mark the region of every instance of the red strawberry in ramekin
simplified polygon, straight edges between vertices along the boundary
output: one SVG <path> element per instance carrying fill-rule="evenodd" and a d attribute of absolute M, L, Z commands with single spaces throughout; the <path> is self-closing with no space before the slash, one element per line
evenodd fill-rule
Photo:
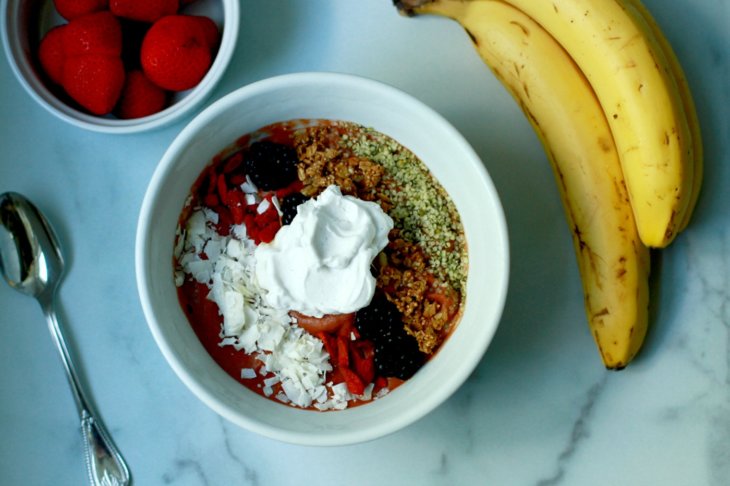
<path fill-rule="evenodd" d="M 54 0 L 54 6 L 60 15 L 67 20 L 70 20 L 87 14 L 108 9 L 108 0 Z"/>
<path fill-rule="evenodd" d="M 165 16 L 169 15 L 173 15 L 177 13 L 179 6 L 179 0 L 109 0 L 109 7 L 112 13 L 119 17 L 144 22 L 152 23 Z"/>
<path fill-rule="evenodd" d="M 125 82 L 120 99 L 115 110 L 116 115 L 122 119 L 138 118 L 151 115 L 160 111 L 165 107 L 167 100 L 167 92 L 150 81 L 141 70 L 132 70 L 127 73 Z"/>
<path fill-rule="evenodd" d="M 206 17 L 182 15 L 165 16 L 153 24 L 143 40 L 141 51 L 141 61 L 144 72 L 150 80 L 162 88 L 173 91 L 181 91 L 193 88 L 200 82 L 210 68 L 219 39 L 218 31 L 213 21 Z"/>

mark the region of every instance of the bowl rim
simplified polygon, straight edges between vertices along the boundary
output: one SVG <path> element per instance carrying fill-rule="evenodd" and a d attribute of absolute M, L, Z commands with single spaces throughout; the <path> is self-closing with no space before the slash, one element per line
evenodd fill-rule
<path fill-rule="evenodd" d="M 11 0 L 0 0 L 0 37 L 6 57 L 16 79 L 33 100 L 54 116 L 72 125 L 91 131 L 109 134 L 130 134 L 155 130 L 175 122 L 199 106 L 208 98 L 223 76 L 231 60 L 236 47 L 240 26 L 240 5 L 238 0 L 220 0 L 223 11 L 223 29 L 220 43 L 214 60 L 204 78 L 180 100 L 160 111 L 149 116 L 126 120 L 92 115 L 81 111 L 65 103 L 50 91 L 43 81 L 36 76 L 29 80 L 26 71 L 33 70 L 31 63 L 21 60 L 23 56 L 22 49 L 13 39 L 11 43 L 11 32 L 15 33 L 16 29 L 11 23 L 14 19 L 16 10 L 10 11 L 11 7 L 18 8 L 19 2 Z"/>
<path fill-rule="evenodd" d="M 491 343 L 501 320 L 507 296 L 510 267 L 509 238 L 505 215 L 498 193 L 482 161 L 468 142 L 443 116 L 413 96 L 388 84 L 358 75 L 329 72 L 300 72 L 274 76 L 245 85 L 217 100 L 196 116 L 176 137 L 163 155 L 152 176 L 140 209 L 135 246 L 135 268 L 139 297 L 148 326 L 157 344 L 168 363 L 183 382 L 198 398 L 214 411 L 231 422 L 263 436 L 289 443 L 314 446 L 333 446 L 360 443 L 386 436 L 415 422 L 432 411 L 449 398 L 466 380 L 482 360 L 484 354 Z M 233 410 L 207 390 L 191 372 L 165 337 L 155 312 L 148 286 L 148 250 L 151 233 L 154 229 L 152 213 L 162 195 L 162 184 L 173 170 L 175 162 L 201 129 L 228 107 L 261 93 L 290 85 L 320 82 L 351 84 L 398 96 L 405 104 L 410 104 L 432 120 L 468 154 L 490 194 L 497 218 L 499 241 L 504 270 L 493 290 L 496 295 L 495 323 L 485 331 L 479 344 L 469 355 L 477 357 L 467 366 L 461 367 L 452 379 L 442 385 L 437 393 L 416 404 L 410 412 L 400 418 L 365 430 L 338 432 L 315 436 L 269 425 Z"/>

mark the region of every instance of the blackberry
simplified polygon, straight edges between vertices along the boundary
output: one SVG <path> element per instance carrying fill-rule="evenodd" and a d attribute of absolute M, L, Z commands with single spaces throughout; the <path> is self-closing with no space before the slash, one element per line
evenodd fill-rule
<path fill-rule="evenodd" d="M 249 147 L 244 159 L 244 170 L 258 188 L 264 190 L 274 190 L 289 186 L 297 177 L 297 166 L 298 160 L 295 148 L 265 140 L 252 143 Z"/>
<path fill-rule="evenodd" d="M 400 314 L 396 306 L 392 303 L 383 295 L 378 293 L 373 298 L 370 304 L 364 308 L 360 309 L 356 314 L 354 323 L 361 337 L 375 342 L 381 337 L 385 337 L 403 326 Z"/>
<path fill-rule="evenodd" d="M 419 350 L 417 341 L 403 330 L 399 333 L 394 333 L 389 340 L 375 341 L 374 358 L 374 362 L 377 374 L 386 377 L 395 377 L 405 380 L 411 377 L 422 365 L 425 359 L 425 355 Z"/>
<path fill-rule="evenodd" d="M 355 325 L 361 337 L 374 342 L 374 362 L 378 375 L 386 377 L 396 377 L 402 379 L 408 379 L 420 368 L 425 359 L 425 355 L 420 351 L 416 340 L 405 331 L 400 313 L 394 304 L 389 301 L 381 294 L 376 294 L 370 305 L 358 311 L 355 317 Z"/>
<path fill-rule="evenodd" d="M 281 225 L 286 225 L 290 224 L 296 215 L 298 206 L 309 199 L 301 193 L 293 193 L 283 198 L 281 202 L 281 209 L 282 213 L 281 220 Z"/>

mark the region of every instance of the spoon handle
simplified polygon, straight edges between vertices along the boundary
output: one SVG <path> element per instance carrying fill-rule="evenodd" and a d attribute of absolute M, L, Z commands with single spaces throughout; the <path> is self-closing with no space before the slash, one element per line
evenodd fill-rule
<path fill-rule="evenodd" d="M 50 302 L 42 303 L 43 311 L 47 321 L 55 344 L 60 354 L 71 388 L 73 397 L 79 412 L 86 459 L 87 469 L 92 486 L 126 486 L 132 483 L 128 468 L 123 458 L 113 442 L 102 422 L 95 413 L 87 400 L 58 319 L 51 298 Z"/>

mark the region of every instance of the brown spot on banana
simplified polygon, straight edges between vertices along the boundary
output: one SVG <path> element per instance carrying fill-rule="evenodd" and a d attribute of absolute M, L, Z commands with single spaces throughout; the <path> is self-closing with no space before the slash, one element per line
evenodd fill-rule
<path fill-rule="evenodd" d="M 611 357 L 610 353 L 604 351 L 599 338 L 598 332 L 594 330 L 593 335 L 594 333 L 594 340 L 598 348 L 599 352 L 599 353 L 602 357 L 604 363 L 609 362 Z"/>
<path fill-rule="evenodd" d="M 623 256 L 617 260 L 620 266 L 619 267 L 617 271 L 616 269 L 616 278 L 618 279 L 622 279 L 627 272 L 626 267 L 626 258 L 627 257 Z"/>
<path fill-rule="evenodd" d="M 642 36 L 639 32 L 637 32 L 626 40 L 626 42 L 619 48 L 623 50 L 627 48 L 633 44 L 635 42 L 641 40 Z"/>
<path fill-rule="evenodd" d="M 573 230 L 576 240 L 581 251 L 585 250 L 587 248 L 587 244 L 585 242 L 582 238 L 582 233 L 580 229 L 577 225 L 574 225 Z"/>
<path fill-rule="evenodd" d="M 525 36 L 529 36 L 530 35 L 530 31 L 529 30 L 526 26 L 519 22 L 512 20 L 514 21 L 510 21 L 510 25 L 514 25 L 517 27 L 522 31 Z"/>
<path fill-rule="evenodd" d="M 625 184 L 625 179 L 619 179 L 614 177 L 612 181 L 614 189 L 620 199 L 624 201 L 625 203 L 630 204 L 630 200 L 628 190 Z"/>
<path fill-rule="evenodd" d="M 598 140 L 598 144 L 602 151 L 606 153 L 612 152 L 611 151 L 613 147 L 611 141 L 607 140 L 603 137 L 599 137 Z"/>
<path fill-rule="evenodd" d="M 530 99 L 530 94 L 529 85 L 528 87 L 527 83 L 523 82 L 522 84 L 523 92 L 524 92 L 527 99 Z"/>

